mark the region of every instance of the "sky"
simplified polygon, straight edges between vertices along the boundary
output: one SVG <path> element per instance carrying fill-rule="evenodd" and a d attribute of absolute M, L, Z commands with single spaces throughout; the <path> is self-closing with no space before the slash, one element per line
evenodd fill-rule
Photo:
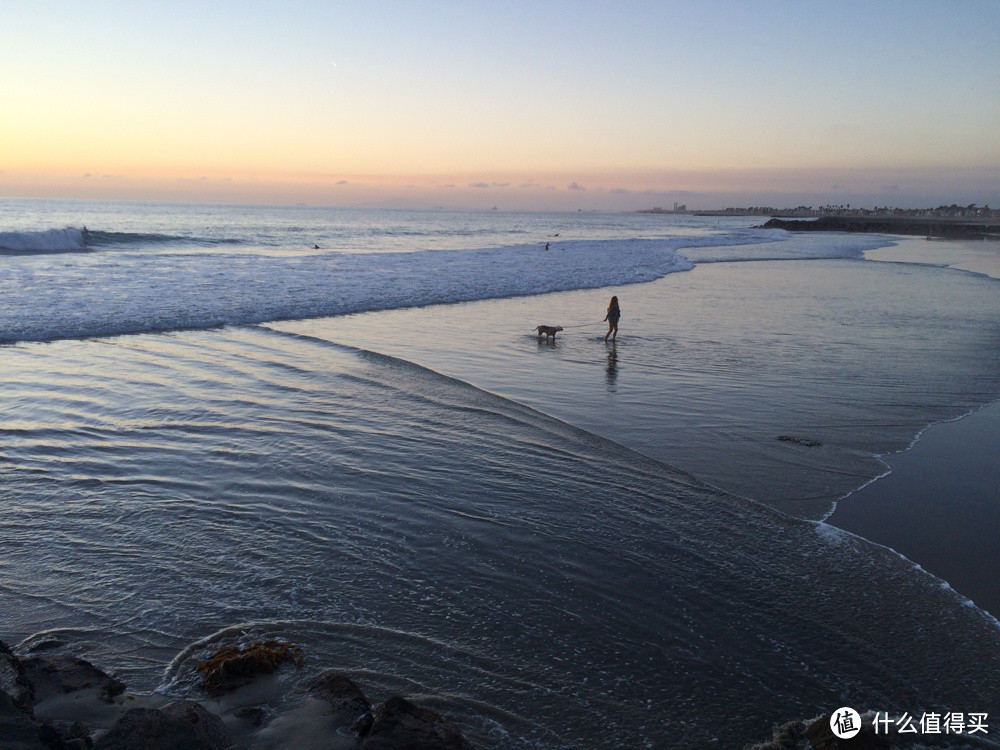
<path fill-rule="evenodd" d="M 0 196 L 469 208 L 628 210 L 683 203 L 690 208 L 848 204 L 862 206 L 1000 205 L 1000 0 L 819 0 L 491 1 L 196 0 L 164 3 L 139 0 L 0 0 Z"/>

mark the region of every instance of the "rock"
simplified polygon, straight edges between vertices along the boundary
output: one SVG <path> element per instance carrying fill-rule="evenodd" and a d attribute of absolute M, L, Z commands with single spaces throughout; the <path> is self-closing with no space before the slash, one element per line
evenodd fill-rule
<path fill-rule="evenodd" d="M 458 727 L 434 711 L 420 707 L 399 696 L 392 696 L 378 709 L 373 723 L 362 745 L 360 750 L 472 750 L 473 746 L 464 739 Z"/>
<path fill-rule="evenodd" d="M 255 706 L 245 706 L 236 709 L 233 713 L 234 717 L 243 721 L 253 727 L 258 728 L 262 726 L 267 714 L 263 708 Z"/>
<path fill-rule="evenodd" d="M 823 445 L 821 441 L 789 435 L 779 435 L 776 440 L 784 442 L 788 442 L 807 447 L 819 447 Z"/>
<path fill-rule="evenodd" d="M 84 690 L 94 690 L 100 700 L 110 703 L 127 688 L 120 680 L 108 675 L 87 661 L 70 655 L 43 655 L 30 657 L 22 662 L 28 679 L 34 686 L 35 702 L 39 703 L 49 697 Z"/>
<path fill-rule="evenodd" d="M 48 724 L 57 731 L 62 750 L 91 750 L 94 744 L 91 738 L 89 728 L 80 722 L 74 722 L 66 726 L 53 723 Z"/>
<path fill-rule="evenodd" d="M 92 750 L 93 744 L 89 730 L 82 724 L 78 722 L 68 725 L 48 722 L 40 725 L 40 738 L 44 745 L 52 750 Z"/>
<path fill-rule="evenodd" d="M 246 647 L 230 646 L 220 647 L 213 656 L 206 660 L 198 663 L 197 670 L 202 673 L 204 686 L 210 695 L 218 695 L 252 683 L 259 677 L 277 671 L 285 662 L 291 662 L 300 668 L 304 662 L 304 656 L 299 646 L 281 641 L 253 642 Z"/>
<path fill-rule="evenodd" d="M 134 708 L 126 712 L 105 735 L 97 741 L 94 750 L 227 750 L 235 745 L 233 739 L 222 720 L 195 702 L 183 701 L 161 709 Z"/>
<path fill-rule="evenodd" d="M 884 735 L 876 735 L 874 727 L 870 722 L 862 722 L 861 730 L 855 737 L 848 739 L 841 739 L 834 735 L 830 725 L 831 715 L 826 713 L 806 728 L 805 734 L 814 750 L 884 750 L 891 747 L 891 743 L 888 737 Z"/>
<path fill-rule="evenodd" d="M 373 720 L 370 702 L 358 685 L 345 675 L 330 670 L 322 674 L 310 683 L 309 689 L 312 694 L 329 704 L 331 715 L 338 726 L 348 726 L 363 736 L 369 731 Z"/>
<path fill-rule="evenodd" d="M 772 737 L 770 741 L 745 746 L 744 750 L 798 750 L 804 747 L 803 742 L 805 735 L 805 724 L 801 721 L 793 721 L 779 726 L 774 726 L 772 730 Z"/>
<path fill-rule="evenodd" d="M 0 747 L 4 750 L 48 750 L 48 746 L 42 742 L 40 725 L 33 721 L 31 717 L 23 708 L 19 707 L 7 693 L 0 691 Z"/>
<path fill-rule="evenodd" d="M 36 689 L 25 666 L 4 643 L 0 641 L 0 750 L 33 750 L 41 747 L 50 750 L 90 750 L 92 743 L 88 728 L 78 723 L 62 725 L 34 720 L 34 709 Z M 55 688 L 45 680 L 37 692 L 39 698 L 46 697 L 46 692 Z M 107 680 L 113 680 L 102 673 L 98 673 Z M 43 668 L 40 673 L 48 674 Z"/>
<path fill-rule="evenodd" d="M 24 667 L 20 660 L 16 657 L 6 644 L 0 641 L 0 693 L 4 693 L 9 696 L 14 705 L 30 713 L 31 707 L 34 702 L 34 688 L 26 675 Z"/>

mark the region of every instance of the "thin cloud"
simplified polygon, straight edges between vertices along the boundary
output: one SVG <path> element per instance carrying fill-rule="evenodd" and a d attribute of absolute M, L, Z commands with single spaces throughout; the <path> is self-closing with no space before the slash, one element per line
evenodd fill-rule
<path fill-rule="evenodd" d="M 575 181 L 567 186 L 567 189 L 571 190 L 580 191 L 584 191 L 587 189 Z"/>

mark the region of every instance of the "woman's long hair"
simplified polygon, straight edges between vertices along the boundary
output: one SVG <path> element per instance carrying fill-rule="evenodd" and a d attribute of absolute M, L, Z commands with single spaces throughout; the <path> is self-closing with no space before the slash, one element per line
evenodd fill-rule
<path fill-rule="evenodd" d="M 618 307 L 618 299 L 616 295 L 611 298 L 611 301 L 609 305 L 609 311 L 614 308 Z"/>

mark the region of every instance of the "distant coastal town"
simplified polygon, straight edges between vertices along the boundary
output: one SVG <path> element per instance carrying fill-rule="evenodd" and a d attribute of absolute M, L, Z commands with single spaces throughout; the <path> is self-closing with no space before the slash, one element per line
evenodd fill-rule
<path fill-rule="evenodd" d="M 850 206 L 852 205 L 799 206 L 795 208 L 779 208 L 767 206 L 743 207 L 728 207 L 724 209 L 708 210 L 688 210 L 685 204 L 674 203 L 672 210 L 658 207 L 637 211 L 644 214 L 686 214 L 698 216 L 765 216 L 779 218 L 812 218 L 834 216 L 852 217 L 960 219 L 973 220 L 995 219 L 1000 218 L 1000 209 L 991 208 L 987 205 L 980 207 L 975 204 L 964 206 L 953 204 L 949 206 L 942 205 L 935 208 L 919 208 L 877 207 L 872 209 Z"/>
<path fill-rule="evenodd" d="M 974 204 L 962 207 L 955 204 L 924 209 L 882 208 L 867 209 L 848 205 L 806 206 L 780 209 L 772 207 L 731 207 L 720 210 L 687 210 L 686 206 L 675 203 L 672 211 L 658 207 L 637 212 L 647 214 L 681 214 L 697 216 L 761 216 L 769 219 L 758 228 L 772 228 L 798 232 L 833 231 L 917 235 L 924 235 L 930 238 L 959 238 L 993 240 L 1000 237 L 1000 210 Z"/>

